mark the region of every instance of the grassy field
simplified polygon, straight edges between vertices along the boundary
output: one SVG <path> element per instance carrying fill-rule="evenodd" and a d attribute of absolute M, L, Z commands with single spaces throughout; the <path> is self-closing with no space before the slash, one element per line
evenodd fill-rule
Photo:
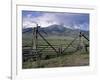
<path fill-rule="evenodd" d="M 27 62 L 29 61 L 23 63 L 23 68 L 27 69 L 30 68 L 44 68 L 57 67 L 67 67 L 71 66 L 69 67 L 76 66 L 88 66 L 89 64 L 89 55 L 85 53 L 83 54 L 77 53 L 73 53 L 75 54 L 61 56 L 59 57 L 53 58 L 46 60 L 40 60 L 40 62 L 36 61 L 30 62 L 31 61 Z"/>
<path fill-rule="evenodd" d="M 76 66 L 85 66 L 89 65 L 89 48 L 87 52 L 85 50 L 83 45 L 82 47 L 82 49 L 78 50 L 76 50 L 79 44 L 79 39 L 77 38 L 68 49 L 67 48 L 63 54 L 57 53 L 41 38 L 39 37 L 37 42 L 38 44 L 37 43 L 38 47 L 37 45 L 37 51 L 42 51 L 40 52 L 41 56 L 39 59 L 35 60 L 30 57 L 27 61 L 23 61 L 22 67 L 25 69 L 34 68 L 46 68 L 57 67 L 61 67 Z M 46 37 L 46 39 L 59 53 L 59 48 L 61 48 L 63 50 L 71 43 L 74 38 L 68 37 L 61 37 L 53 36 L 51 37 Z M 32 46 L 32 39 L 30 38 L 25 38 L 24 36 L 23 40 L 22 44 L 24 45 L 22 46 Z M 88 44 L 88 40 L 87 42 L 83 37 L 81 41 L 81 45 L 86 44 Z M 24 50 L 24 47 L 23 48 Z M 46 49 L 43 49 L 44 48 Z M 24 56 L 23 57 L 24 59 Z"/>

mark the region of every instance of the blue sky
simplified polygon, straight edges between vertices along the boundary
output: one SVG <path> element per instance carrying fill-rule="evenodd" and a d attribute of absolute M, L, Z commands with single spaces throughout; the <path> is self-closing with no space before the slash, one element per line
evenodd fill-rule
<path fill-rule="evenodd" d="M 59 25 L 61 24 L 65 26 L 63 27 L 71 28 L 72 29 L 76 29 L 89 30 L 89 14 L 87 13 L 74 13 L 60 12 L 44 12 L 40 11 L 42 12 L 38 11 L 30 11 L 26 10 L 28 11 L 22 11 L 23 26 L 23 28 L 34 27 L 37 25 L 34 23 L 38 23 L 41 27 L 48 27 L 48 26 L 56 24 Z"/>

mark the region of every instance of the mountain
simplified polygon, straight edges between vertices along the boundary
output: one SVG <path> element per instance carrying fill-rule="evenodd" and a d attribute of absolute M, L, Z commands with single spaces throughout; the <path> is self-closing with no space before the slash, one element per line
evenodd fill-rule
<path fill-rule="evenodd" d="M 40 27 L 39 30 L 42 35 L 47 36 L 45 34 L 46 32 L 48 36 L 63 36 L 76 37 L 76 35 L 78 35 L 80 30 L 78 29 L 73 29 L 67 28 L 62 25 L 55 25 L 57 24 L 46 27 Z M 24 35 L 29 35 L 27 36 L 32 35 L 32 28 L 24 28 L 23 30 L 22 28 L 23 34 Z M 87 31 L 81 30 L 82 34 L 83 32 L 85 36 L 86 34 L 87 38 L 89 35 L 89 31 Z M 45 32 L 45 33 L 44 34 L 44 32 Z"/>

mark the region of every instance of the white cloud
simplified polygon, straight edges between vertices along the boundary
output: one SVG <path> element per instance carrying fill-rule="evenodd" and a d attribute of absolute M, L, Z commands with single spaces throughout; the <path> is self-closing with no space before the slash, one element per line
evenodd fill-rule
<path fill-rule="evenodd" d="M 30 21 L 24 21 L 23 24 L 23 28 L 35 27 L 36 27 L 36 24 Z"/>
<path fill-rule="evenodd" d="M 61 14 L 57 13 L 43 13 L 42 15 L 34 17 L 34 16 L 31 15 L 33 14 L 28 14 L 24 17 L 23 18 L 23 28 L 34 27 L 36 27 L 36 24 L 38 24 L 42 27 L 47 27 L 54 24 L 59 24 L 57 25 L 61 24 L 65 25 L 63 26 L 65 27 L 73 29 L 81 29 L 79 28 L 84 29 L 86 28 L 86 30 L 88 30 L 89 24 L 85 22 L 86 23 L 80 23 L 82 24 L 78 23 L 81 19 L 82 21 L 84 17 L 80 14 L 70 14 L 72 13 L 68 14 L 62 13 Z"/>
<path fill-rule="evenodd" d="M 27 15 L 24 19 L 23 17 L 23 27 L 27 27 L 25 26 L 30 27 L 35 27 L 31 25 L 33 25 L 34 22 L 34 24 L 37 23 L 43 27 L 46 27 L 53 24 L 59 24 L 58 20 L 58 16 L 57 16 L 53 14 L 50 14 L 46 13 L 41 16 L 36 17 L 32 17 L 31 14 Z"/>
<path fill-rule="evenodd" d="M 84 24 L 80 24 L 80 28 L 83 30 L 89 30 L 89 24 L 87 23 L 82 23 Z"/>

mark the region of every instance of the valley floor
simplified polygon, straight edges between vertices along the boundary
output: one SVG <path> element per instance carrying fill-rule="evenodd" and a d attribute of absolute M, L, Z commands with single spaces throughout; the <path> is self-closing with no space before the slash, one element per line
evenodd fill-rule
<path fill-rule="evenodd" d="M 23 69 L 39 68 L 47 68 L 60 67 L 67 67 L 80 66 L 89 66 L 89 53 L 81 53 L 77 52 L 72 54 L 68 54 L 61 56 L 57 57 L 46 60 L 40 60 L 39 62 L 37 61 L 30 62 L 26 61 L 28 62 L 23 62 Z"/>

